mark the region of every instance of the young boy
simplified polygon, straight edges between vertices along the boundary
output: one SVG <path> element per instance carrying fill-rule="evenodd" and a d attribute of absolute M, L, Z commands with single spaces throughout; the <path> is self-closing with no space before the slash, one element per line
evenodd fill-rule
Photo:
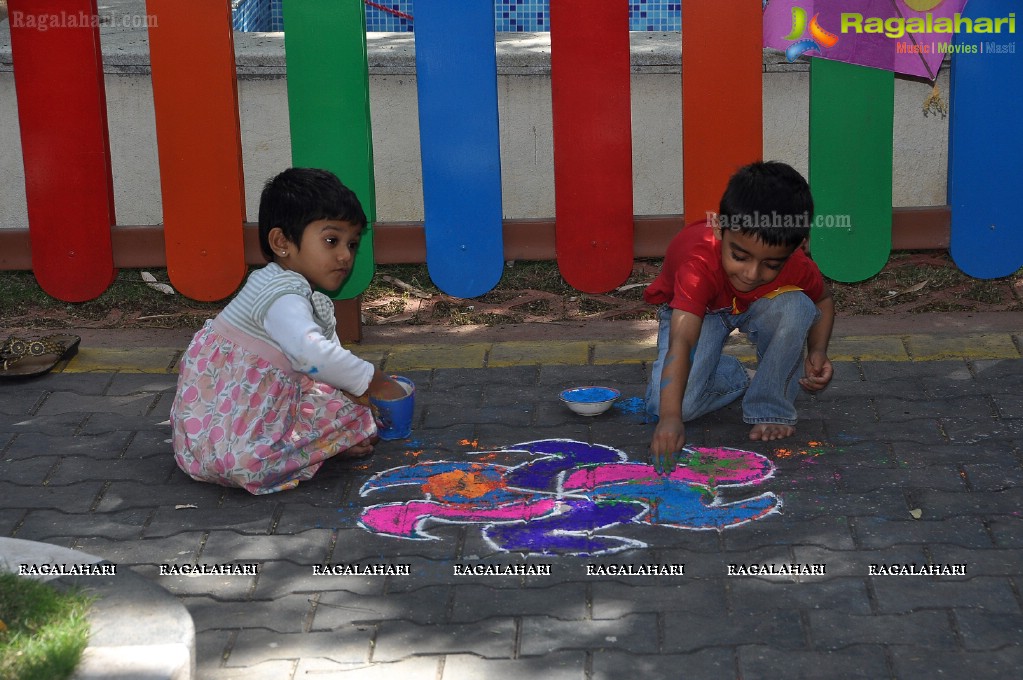
<path fill-rule="evenodd" d="M 743 421 L 752 425 L 750 440 L 770 441 L 793 435 L 797 418 L 794 403 L 800 386 L 813 392 L 825 388 L 833 374 L 827 351 L 834 319 L 833 299 L 818 268 L 804 252 L 814 205 L 808 184 L 792 167 L 780 162 L 758 162 L 741 168 L 729 181 L 716 217 L 685 227 L 670 243 L 660 275 L 643 293 L 647 302 L 663 305 L 659 312 L 658 353 L 647 390 L 647 413 L 659 417 L 651 445 L 653 464 L 660 474 L 672 471 L 685 441 L 684 423 L 724 406 L 743 395 Z M 735 327 L 746 333 L 757 349 L 758 371 L 748 373 L 736 358 L 722 354 L 723 343 Z M 807 350 L 803 371 L 799 371 L 805 343 Z"/>

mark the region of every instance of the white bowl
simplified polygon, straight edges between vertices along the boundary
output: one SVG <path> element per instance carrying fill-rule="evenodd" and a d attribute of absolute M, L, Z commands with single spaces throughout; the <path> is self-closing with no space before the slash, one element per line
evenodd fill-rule
<path fill-rule="evenodd" d="M 560 393 L 561 400 L 575 413 L 585 416 L 594 416 L 607 411 L 620 396 L 620 392 L 612 388 L 597 386 L 582 386 L 565 390 Z"/>

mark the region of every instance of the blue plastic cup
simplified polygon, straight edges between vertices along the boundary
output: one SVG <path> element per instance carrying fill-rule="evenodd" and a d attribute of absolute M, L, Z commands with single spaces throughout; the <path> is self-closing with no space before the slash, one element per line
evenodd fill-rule
<path fill-rule="evenodd" d="M 405 396 L 397 399 L 388 400 L 371 397 L 370 401 L 373 407 L 378 430 L 378 436 L 383 440 L 394 440 L 408 438 L 411 434 L 415 396 L 415 385 L 410 379 L 400 376 L 391 376 L 406 392 Z"/>

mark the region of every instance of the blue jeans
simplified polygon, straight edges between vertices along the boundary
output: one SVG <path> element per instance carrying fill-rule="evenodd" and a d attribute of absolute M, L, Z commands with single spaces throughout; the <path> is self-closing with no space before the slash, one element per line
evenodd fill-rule
<path fill-rule="evenodd" d="M 762 298 L 754 302 L 747 311 L 737 315 L 725 310 L 705 314 L 698 341 L 690 357 L 690 370 L 682 406 L 683 419 L 687 422 L 725 406 L 743 395 L 743 419 L 747 424 L 770 423 L 794 425 L 798 419 L 794 403 L 800 389 L 798 381 L 802 376 L 802 359 L 809 329 L 819 318 L 820 313 L 813 301 L 801 291 L 790 291 L 770 299 Z M 658 355 L 653 365 L 646 395 L 646 413 L 656 419 L 659 414 L 661 374 L 669 345 L 670 322 L 673 310 L 665 305 L 659 310 Z M 751 382 L 739 360 L 721 353 L 727 337 L 736 328 L 747 334 L 756 349 L 758 362 L 757 371 Z"/>

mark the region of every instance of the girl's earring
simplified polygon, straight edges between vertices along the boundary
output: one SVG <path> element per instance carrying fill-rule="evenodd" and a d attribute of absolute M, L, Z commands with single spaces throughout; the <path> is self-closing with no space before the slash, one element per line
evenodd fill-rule
<path fill-rule="evenodd" d="M 287 251 L 281 251 L 281 255 L 283 256 L 287 256 Z"/>

